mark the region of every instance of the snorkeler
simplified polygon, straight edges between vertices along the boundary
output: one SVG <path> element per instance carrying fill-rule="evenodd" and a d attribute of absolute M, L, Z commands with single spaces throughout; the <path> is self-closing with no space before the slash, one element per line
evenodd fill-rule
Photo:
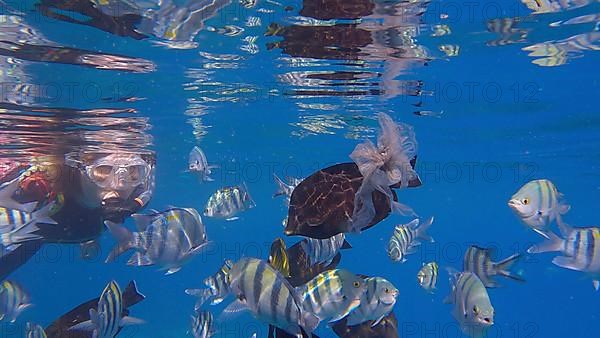
<path fill-rule="evenodd" d="M 6 252 L 0 259 L 0 279 L 4 278 L 29 260 L 41 247 L 44 243 L 77 243 L 81 245 L 81 257 L 92 258 L 99 250 L 96 240 L 104 229 L 104 220 L 122 223 L 126 217 L 142 209 L 151 198 L 154 188 L 154 157 L 152 153 L 141 154 L 135 153 L 117 152 L 113 153 L 77 154 L 67 154 L 64 161 L 47 161 L 32 165 L 19 175 L 19 187 L 11 198 L 20 203 L 38 202 L 38 206 L 54 203 L 53 212 L 49 217 L 58 224 L 37 224 L 39 229 L 34 233 L 43 238 L 24 242 L 12 251 Z"/>

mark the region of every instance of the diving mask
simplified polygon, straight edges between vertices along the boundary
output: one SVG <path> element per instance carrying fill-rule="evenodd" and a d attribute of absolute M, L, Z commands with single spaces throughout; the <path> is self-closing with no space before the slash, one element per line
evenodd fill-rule
<path fill-rule="evenodd" d="M 132 155 L 110 155 L 96 161 L 94 164 L 84 166 L 87 175 L 95 184 L 102 188 L 109 188 L 118 189 L 124 186 L 136 186 L 144 183 L 148 178 L 151 169 L 148 163 L 138 156 Z"/>

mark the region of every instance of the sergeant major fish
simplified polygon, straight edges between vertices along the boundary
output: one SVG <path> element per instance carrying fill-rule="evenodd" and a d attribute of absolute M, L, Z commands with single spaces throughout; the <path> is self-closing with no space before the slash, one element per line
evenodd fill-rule
<path fill-rule="evenodd" d="M 249 193 L 245 184 L 241 185 L 221 188 L 211 195 L 207 203 L 203 214 L 208 217 L 214 217 L 223 218 L 227 220 L 234 220 L 238 219 L 237 214 L 248 209 L 255 207 L 256 205 Z"/>
<path fill-rule="evenodd" d="M 7 322 L 14 323 L 22 311 L 31 305 L 29 302 L 29 296 L 20 285 L 12 281 L 5 280 L 0 283 L 0 322 Z"/>
<path fill-rule="evenodd" d="M 563 194 L 559 193 L 556 187 L 551 181 L 544 179 L 530 181 L 526 184 L 515 193 L 508 202 L 509 206 L 518 217 L 527 225 L 540 234 L 545 237 L 551 222 L 555 220 L 560 224 L 562 222 L 561 215 L 566 213 L 571 207 L 562 201 Z"/>
<path fill-rule="evenodd" d="M 50 338 L 62 338 L 66 337 L 71 338 L 87 338 L 91 337 L 91 333 L 86 331 L 69 331 L 70 327 L 82 322 L 90 320 L 90 309 L 94 309 L 97 308 L 100 301 L 100 297 L 95 298 L 82 303 L 62 315 L 48 326 L 45 330 L 46 335 Z M 129 308 L 144 300 L 145 296 L 139 292 L 135 281 L 130 281 L 122 294 L 122 310 L 121 315 L 124 317 L 129 315 L 130 310 Z"/>
<path fill-rule="evenodd" d="M 424 289 L 429 292 L 433 292 L 436 286 L 438 275 L 439 268 L 437 262 L 431 262 L 423 265 L 417 275 L 417 280 L 420 286 Z"/>
<path fill-rule="evenodd" d="M 345 239 L 345 233 L 341 233 L 326 239 L 320 239 L 306 238 L 306 240 L 301 242 L 301 245 L 305 252 L 309 256 L 310 265 L 321 264 L 327 265 L 331 263 L 334 257 L 339 253 L 340 249 L 344 249 L 351 248 L 351 246 Z"/>
<path fill-rule="evenodd" d="M 433 239 L 426 233 L 435 218 L 431 217 L 423 224 L 419 225 L 419 219 L 415 219 L 406 225 L 400 225 L 396 226 L 393 234 L 389 241 L 387 251 L 390 258 L 394 261 L 406 262 L 406 255 L 415 252 L 417 247 L 421 244 L 417 239 L 429 240 L 433 242 Z"/>
<path fill-rule="evenodd" d="M 194 338 L 207 338 L 212 337 L 216 333 L 213 316 L 211 312 L 205 311 L 200 311 L 202 312 L 197 312 L 196 316 L 191 316 L 191 333 Z"/>
<path fill-rule="evenodd" d="M 186 289 L 185 292 L 189 295 L 195 296 L 199 298 L 195 305 L 196 312 L 206 301 L 211 300 L 211 305 L 215 305 L 221 303 L 228 295 L 230 291 L 227 279 L 227 277 L 234 263 L 230 260 L 226 260 L 219 271 L 213 275 L 208 277 L 204 280 L 204 284 L 209 288 L 205 289 Z"/>
<path fill-rule="evenodd" d="M 471 272 L 477 275 L 484 285 L 484 286 L 489 288 L 498 287 L 498 283 L 493 280 L 493 276 L 500 275 L 519 281 L 524 281 L 524 279 L 518 275 L 511 272 L 509 269 L 521 256 L 520 254 L 515 254 L 499 262 L 493 262 L 491 258 L 491 253 L 489 249 L 476 246 L 470 246 L 466 251 L 463 262 L 463 270 Z"/>
<path fill-rule="evenodd" d="M 371 320 L 372 322 L 371 327 L 375 326 L 392 311 L 399 293 L 398 289 L 386 279 L 379 277 L 371 277 L 363 279 L 366 285 L 366 290 L 363 294 L 360 301 L 360 305 L 348 315 L 346 325 L 353 326 Z"/>
<path fill-rule="evenodd" d="M 93 338 L 111 338 L 116 336 L 122 327 L 130 325 L 141 324 L 143 321 L 134 317 L 122 316 L 123 307 L 121 291 L 117 283 L 113 280 L 106 286 L 101 295 L 98 304 L 97 309 L 89 308 L 90 320 L 79 323 L 69 328 L 69 330 L 74 330 L 93 331 Z"/>
<path fill-rule="evenodd" d="M 565 224 L 560 227 L 562 238 L 552 232 L 547 232 L 548 240 L 540 244 L 535 245 L 528 249 L 528 253 L 561 252 L 564 256 L 553 257 L 552 263 L 563 268 L 584 272 L 593 277 L 593 286 L 597 291 L 600 287 L 600 227 L 591 227 L 573 228 Z"/>
<path fill-rule="evenodd" d="M 366 284 L 363 279 L 347 270 L 341 269 L 335 269 L 322 272 L 304 285 L 297 288 L 302 300 L 304 309 L 314 314 L 322 321 L 336 322 L 346 316 L 360 305 L 362 296 L 366 289 Z"/>
<path fill-rule="evenodd" d="M 450 271 L 450 279 L 451 291 L 450 295 L 446 298 L 445 303 L 453 304 L 452 314 L 460 325 L 462 331 L 466 334 L 472 337 L 483 337 L 487 329 L 493 325 L 494 321 L 494 310 L 490 301 L 486 288 L 478 277 L 473 272 L 464 272 Z"/>
<path fill-rule="evenodd" d="M 171 208 L 163 212 L 154 211 L 150 214 L 136 214 L 132 215 L 140 232 L 131 232 L 126 228 L 110 221 L 104 222 L 109 230 L 118 242 L 117 246 L 112 250 L 105 262 L 110 262 L 129 249 L 135 249 L 136 253 L 130 258 L 127 264 L 137 266 L 158 265 L 167 270 L 166 274 L 171 274 L 179 271 L 184 264 L 208 244 L 205 227 L 198 212 L 192 208 Z"/>
<path fill-rule="evenodd" d="M 189 171 L 193 172 L 198 173 L 203 181 L 215 181 L 210 176 L 212 172 L 211 169 L 217 168 L 219 166 L 209 165 L 207 159 L 204 153 L 198 146 L 194 146 L 189 155 L 188 166 Z"/>
<path fill-rule="evenodd" d="M 10 251 L 17 248 L 23 242 L 43 238 L 35 233 L 39 229 L 36 225 L 41 223 L 48 224 L 57 224 L 54 220 L 49 217 L 56 205 L 53 201 L 42 208 L 42 209 L 29 213 L 15 209 L 9 209 L 0 207 L 0 225 L 1 245 L 5 250 Z"/>
<path fill-rule="evenodd" d="M 320 320 L 302 306 L 302 301 L 294 289 L 285 278 L 265 261 L 253 258 L 242 258 L 233 265 L 228 278 L 232 292 L 238 299 L 222 311 L 225 315 L 238 312 L 246 309 L 250 310 L 257 320 L 280 328 L 291 334 L 301 337 L 303 331 L 310 334 L 318 325 Z"/>

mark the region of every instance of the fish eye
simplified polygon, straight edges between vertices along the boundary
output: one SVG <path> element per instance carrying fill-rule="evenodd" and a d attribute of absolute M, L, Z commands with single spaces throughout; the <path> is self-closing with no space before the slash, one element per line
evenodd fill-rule
<path fill-rule="evenodd" d="M 389 288 L 385 288 L 384 292 L 385 290 L 385 293 L 390 293 L 390 292 Z"/>
<path fill-rule="evenodd" d="M 476 314 L 478 314 L 479 310 L 477 306 L 475 305 L 473 308 L 473 312 Z"/>
<path fill-rule="evenodd" d="M 529 203 L 529 199 L 528 198 L 524 198 L 522 201 L 522 202 L 524 205 L 528 205 Z"/>
<path fill-rule="evenodd" d="M 356 289 L 357 288 L 360 286 L 360 282 L 356 281 L 353 283 L 353 285 Z"/>

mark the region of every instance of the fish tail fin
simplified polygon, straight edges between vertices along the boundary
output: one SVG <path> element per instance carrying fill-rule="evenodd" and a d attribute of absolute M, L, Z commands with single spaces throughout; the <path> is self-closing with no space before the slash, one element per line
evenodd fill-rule
<path fill-rule="evenodd" d="M 42 239 L 42 236 L 33 233 L 39 230 L 34 221 L 31 221 L 8 233 L 2 234 L 1 238 L 2 240 L 2 244 L 6 247 L 15 244 L 19 244 L 23 242 L 34 240 Z"/>
<path fill-rule="evenodd" d="M 105 224 L 109 231 L 115 239 L 117 241 L 117 245 L 112 249 L 105 261 L 107 263 L 114 261 L 116 258 L 128 250 L 134 247 L 134 233 L 129 230 L 123 226 L 113 222 L 109 221 L 105 221 Z"/>
<path fill-rule="evenodd" d="M 427 234 L 427 230 L 429 229 L 432 224 L 434 220 L 434 217 L 432 216 L 423 223 L 419 225 L 417 229 L 415 229 L 417 232 L 416 237 L 432 242 L 434 241 L 432 237 Z"/>
<path fill-rule="evenodd" d="M 529 248 L 526 252 L 534 254 L 537 253 L 549 252 L 562 251 L 564 240 L 557 235 L 551 231 L 547 232 L 548 238 L 547 240 L 541 243 L 535 245 Z"/>
<path fill-rule="evenodd" d="M 522 257 L 522 254 L 516 253 L 505 259 L 501 261 L 494 264 L 494 268 L 496 272 L 500 275 L 519 281 L 523 282 L 525 281 L 518 273 L 513 273 L 510 269 L 514 263 L 516 263 L 518 259 Z"/>
<path fill-rule="evenodd" d="M 273 174 L 274 180 L 277 185 L 277 189 L 273 195 L 273 198 L 280 196 L 286 195 L 286 188 L 287 186 L 284 181 L 280 179 L 274 172 Z"/>
<path fill-rule="evenodd" d="M 125 289 L 122 295 L 123 295 L 123 301 L 124 305 L 128 305 L 124 307 L 127 307 L 140 302 L 145 299 L 145 296 L 141 293 L 139 291 L 136 284 L 135 280 L 131 280 Z"/>
<path fill-rule="evenodd" d="M 187 294 L 198 298 L 198 299 L 195 304 L 195 310 L 198 311 L 205 302 L 209 300 L 212 295 L 211 289 L 186 289 L 185 292 Z"/>

